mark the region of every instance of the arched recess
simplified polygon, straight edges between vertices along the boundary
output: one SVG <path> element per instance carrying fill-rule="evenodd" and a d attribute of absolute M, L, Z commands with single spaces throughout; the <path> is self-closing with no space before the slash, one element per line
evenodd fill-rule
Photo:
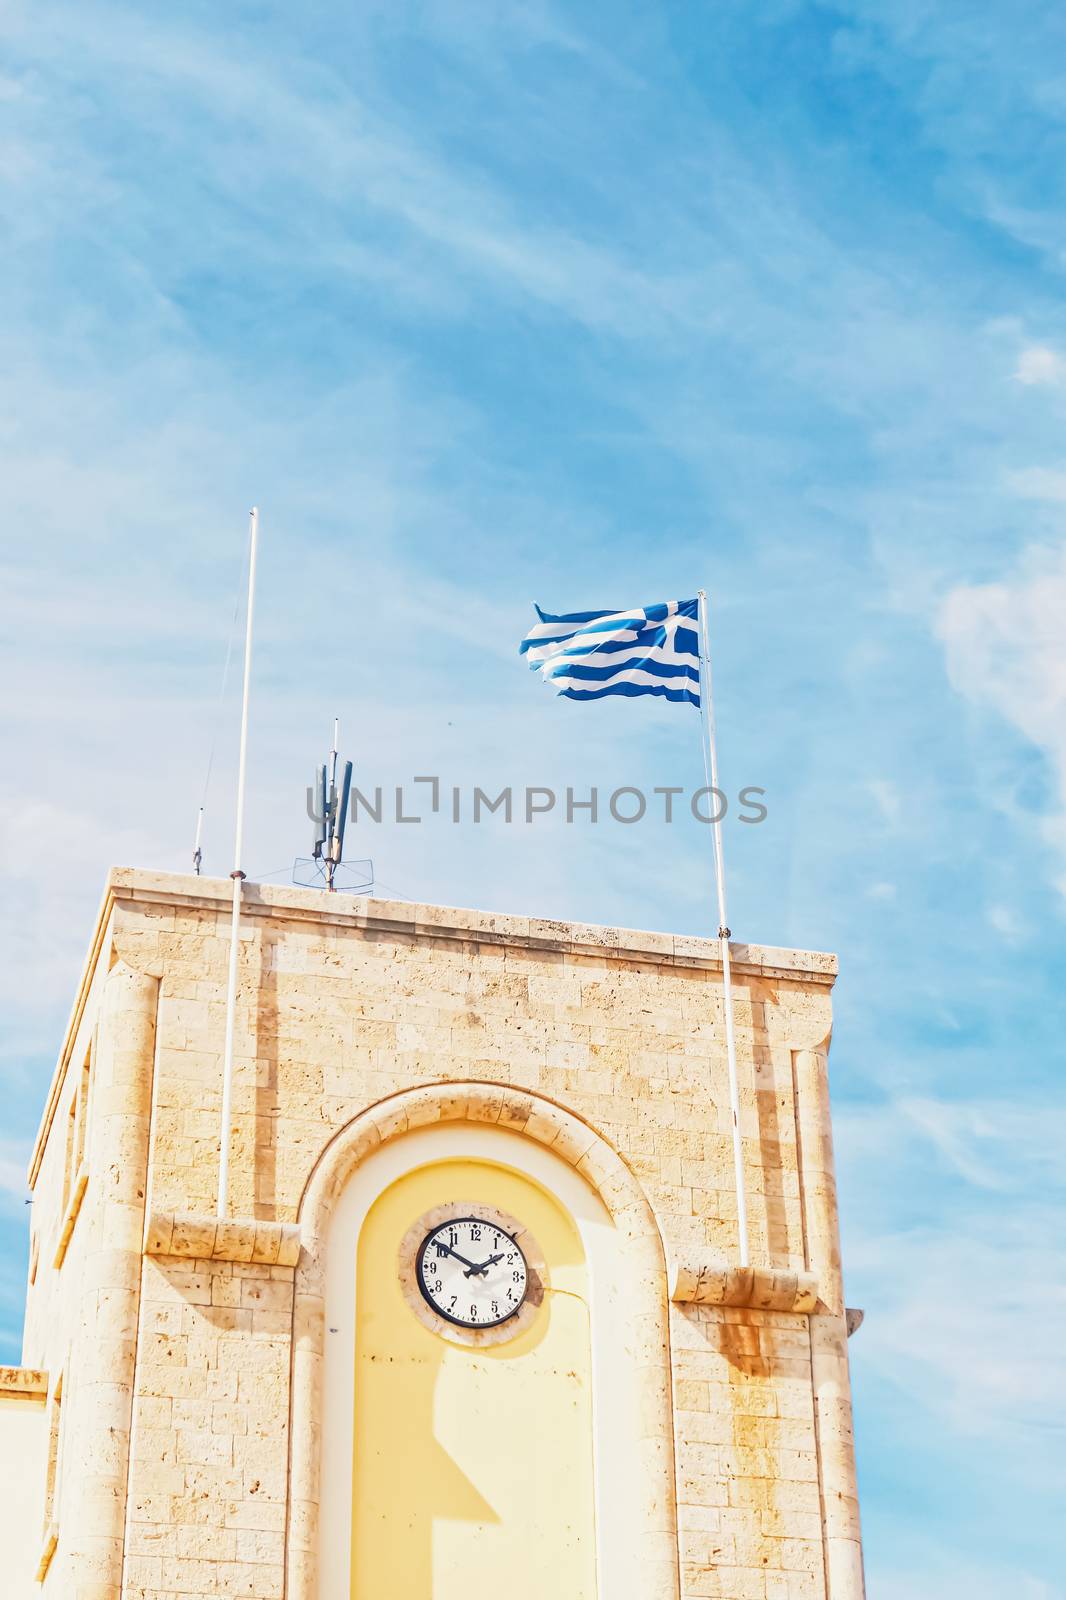
<path fill-rule="evenodd" d="M 485 1083 L 427 1085 L 399 1093 L 369 1109 L 337 1134 L 320 1157 L 304 1193 L 300 1213 L 303 1249 L 296 1273 L 292 1364 L 289 1508 L 287 1535 L 287 1600 L 323 1600 L 318 1556 L 323 1493 L 321 1462 L 328 1264 L 331 1227 L 347 1188 L 363 1167 L 381 1166 L 384 1184 L 397 1156 L 392 1144 L 424 1130 L 463 1123 L 504 1132 L 515 1151 L 527 1140 L 576 1173 L 603 1202 L 624 1263 L 624 1292 L 613 1296 L 610 1333 L 634 1386 L 638 1420 L 623 1448 L 613 1450 L 614 1469 L 628 1474 L 625 1527 L 608 1530 L 625 1548 L 625 1563 L 614 1544 L 600 1573 L 600 1600 L 618 1600 L 638 1591 L 644 1600 L 676 1600 L 679 1593 L 666 1261 L 659 1230 L 643 1190 L 623 1160 L 604 1139 L 580 1119 L 540 1096 Z"/>

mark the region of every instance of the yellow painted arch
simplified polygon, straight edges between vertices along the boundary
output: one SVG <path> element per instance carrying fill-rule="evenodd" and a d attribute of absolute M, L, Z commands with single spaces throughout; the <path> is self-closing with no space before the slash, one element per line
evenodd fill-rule
<path fill-rule="evenodd" d="M 386 1189 L 371 1206 L 361 1230 L 356 1271 L 355 1399 L 351 1599 L 468 1600 L 505 1594 L 508 1600 L 540 1600 L 553 1591 L 572 1600 L 596 1600 L 591 1369 L 587 1270 L 578 1229 L 557 1200 L 524 1174 L 489 1162 L 450 1159 L 415 1168 Z M 510 1341 L 481 1349 L 451 1342 L 418 1321 L 400 1287 L 397 1269 L 398 1245 L 413 1222 L 436 1206 L 457 1202 L 498 1208 L 519 1219 L 537 1238 L 547 1264 L 548 1289 L 532 1323 Z"/>
<path fill-rule="evenodd" d="M 626 1290 L 612 1334 L 630 1349 L 640 1388 L 639 1436 L 624 1451 L 633 1473 L 622 1535 L 611 1540 L 611 1566 L 618 1567 L 617 1549 L 625 1549 L 624 1577 L 645 1600 L 677 1600 L 681 1588 L 678 1561 L 667 1276 L 663 1244 L 654 1215 L 638 1180 L 610 1143 L 579 1117 L 536 1092 L 472 1080 L 419 1086 L 398 1092 L 369 1107 L 332 1137 L 311 1172 L 298 1211 L 303 1247 L 296 1272 L 291 1384 L 290 1485 L 286 1531 L 286 1593 L 289 1600 L 318 1600 L 324 1495 L 335 1506 L 333 1491 L 322 1479 L 320 1443 L 326 1398 L 323 1393 L 327 1267 L 333 1219 L 352 1178 L 368 1159 L 419 1130 L 465 1124 L 495 1127 L 545 1148 L 569 1166 L 601 1197 L 624 1249 Z"/>

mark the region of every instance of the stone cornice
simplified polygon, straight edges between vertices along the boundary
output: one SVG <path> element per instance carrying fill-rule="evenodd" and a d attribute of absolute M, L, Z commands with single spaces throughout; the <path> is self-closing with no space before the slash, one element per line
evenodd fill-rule
<path fill-rule="evenodd" d="M 49 1382 L 47 1373 L 41 1370 L 15 1366 L 0 1366 L 0 1399 L 17 1399 L 42 1404 L 47 1396 Z"/>
<path fill-rule="evenodd" d="M 264 917 L 285 921 L 301 921 L 409 938 L 524 947 L 539 951 L 721 971 L 721 957 L 717 939 L 526 917 L 289 887 L 247 883 L 242 898 L 242 914 L 251 920 Z M 231 881 L 117 867 L 109 875 L 108 892 L 114 902 L 228 911 L 232 898 Z M 732 942 L 730 949 L 735 974 L 796 980 L 832 987 L 838 972 L 837 958 L 831 954 Z"/>
<path fill-rule="evenodd" d="M 260 1219 L 220 1218 L 192 1213 L 155 1211 L 150 1214 L 145 1231 L 144 1253 L 148 1255 L 293 1267 L 299 1259 L 300 1231 L 298 1224 L 285 1224 Z"/>
<path fill-rule="evenodd" d="M 686 1263 L 675 1264 L 671 1276 L 671 1299 L 676 1303 L 710 1305 L 789 1313 L 811 1314 L 818 1306 L 818 1287 L 815 1275 L 809 1271 L 762 1267 L 731 1267 L 724 1262 Z"/>

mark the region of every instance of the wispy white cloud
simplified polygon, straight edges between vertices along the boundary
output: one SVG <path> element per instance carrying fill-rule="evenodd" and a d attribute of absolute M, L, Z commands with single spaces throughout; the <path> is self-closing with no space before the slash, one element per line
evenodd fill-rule
<path fill-rule="evenodd" d="M 1066 1107 L 1052 1105 L 1033 1110 L 1029 1105 L 1008 1100 L 955 1102 L 907 1096 L 896 1101 L 896 1112 L 930 1141 L 949 1169 L 968 1183 L 984 1190 L 1003 1191 L 1036 1185 L 1042 1192 L 1048 1184 L 1058 1188 L 1058 1152 L 1066 1136 Z"/>
<path fill-rule="evenodd" d="M 1018 1560 L 1009 1564 L 946 1548 L 944 1541 L 915 1536 L 914 1530 L 901 1526 L 894 1529 L 890 1547 L 877 1563 L 874 1600 L 1005 1600 L 1062 1600 L 1063 1588 L 1026 1569 Z"/>
<path fill-rule="evenodd" d="M 867 781 L 867 787 L 881 821 L 891 829 L 899 823 L 901 809 L 901 798 L 895 784 L 885 778 L 872 778 Z"/>
<path fill-rule="evenodd" d="M 1015 374 L 1017 381 L 1028 386 L 1042 386 L 1059 387 L 1066 379 L 1066 360 L 1059 352 L 1044 345 L 1027 345 L 1020 353 Z"/>
<path fill-rule="evenodd" d="M 1058 1094 L 1041 1104 L 1005 1092 L 1000 1099 L 947 1101 L 907 1096 L 837 1114 L 837 1147 L 843 1150 L 844 1186 L 860 1200 L 862 1214 L 846 1217 L 848 1296 L 869 1310 L 852 1346 L 852 1357 L 860 1386 L 883 1386 L 890 1411 L 899 1407 L 922 1420 L 899 1439 L 913 1449 L 918 1437 L 936 1438 L 935 1460 L 961 1459 L 976 1446 L 988 1461 L 989 1493 L 1008 1481 L 1037 1489 L 1058 1470 L 1066 1411 L 1066 1266 L 1057 1245 L 1066 1193 L 1060 1154 L 1066 1130 L 1066 1104 Z M 906 1195 L 907 1224 L 891 1230 L 878 1229 L 870 1188 L 873 1175 Z M 898 1470 L 923 1471 L 916 1460 Z"/>
<path fill-rule="evenodd" d="M 524 212 L 480 164 L 442 158 L 431 139 L 420 139 L 380 84 L 369 79 L 361 89 L 327 62 L 298 57 L 282 70 L 271 52 L 245 48 L 231 54 L 212 49 L 197 30 L 126 11 L 103 27 L 97 7 L 71 14 L 69 27 L 50 37 L 28 28 L 19 39 L 36 65 L 66 80 L 92 65 L 110 78 L 115 113 L 136 120 L 142 137 L 153 126 L 170 140 L 176 114 L 228 129 L 225 141 L 212 147 L 198 200 L 209 210 L 215 227 L 200 242 L 184 240 L 184 251 L 215 253 L 227 243 L 243 249 L 253 234 L 261 268 L 289 260 L 298 251 L 304 273 L 315 264 L 365 278 L 406 309 L 470 310 L 470 295 L 484 287 L 542 305 L 601 333 L 645 339 L 719 321 L 695 274 L 673 276 L 588 230 L 554 225 Z M 116 178 L 97 153 L 71 147 L 74 128 L 59 126 L 46 135 L 47 163 L 30 172 L 36 194 L 83 217 L 116 196 Z M 148 272 L 158 315 L 174 314 L 164 251 L 149 250 L 138 270 Z M 408 233 L 386 252 L 366 242 L 375 220 L 396 222 Z M 572 52 L 575 40 L 543 19 L 534 32 L 543 43 Z M 427 244 L 449 258 L 447 274 L 413 252 Z M 276 210 L 280 190 L 295 214 L 279 229 Z M 72 155 L 83 169 L 76 177 L 69 167 Z"/>
<path fill-rule="evenodd" d="M 880 1284 L 877 1313 L 864 1323 L 862 1356 L 894 1390 L 920 1398 L 923 1410 L 962 1438 L 995 1438 L 1005 1452 L 1027 1458 L 1029 1471 L 1035 1478 L 1057 1458 L 1066 1407 L 1066 1372 L 1060 1355 L 1066 1326 L 1066 1276 L 1053 1262 L 1057 1210 L 1027 1207 L 1023 1215 L 999 1220 L 983 1210 L 972 1217 L 974 1236 L 964 1234 L 964 1219 L 956 1215 L 951 1228 L 922 1227 L 853 1244 L 851 1273 Z M 1018 1359 L 1018 1333 L 1025 1328 L 1025 1359 Z"/>
<path fill-rule="evenodd" d="M 0 1140 L 0 1205 L 11 1210 L 22 1219 L 22 1209 L 28 1193 L 26 1176 L 30 1150 L 29 1145 L 20 1145 L 10 1140 Z"/>
<path fill-rule="evenodd" d="M 1026 925 L 1015 909 L 1003 904 L 993 904 L 988 906 L 985 915 L 990 926 L 1011 944 L 1017 944 L 1023 941 L 1026 936 Z"/>
<path fill-rule="evenodd" d="M 1031 467 L 1008 472 L 1008 482 L 1011 490 L 1023 499 L 1059 504 L 1066 501 L 1066 471 L 1050 468 Z"/>
<path fill-rule="evenodd" d="M 944 645 L 950 677 L 957 690 L 978 706 L 999 714 L 1045 755 L 1057 787 L 1058 809 L 1043 823 L 1047 837 L 1061 853 L 1066 850 L 1066 558 L 1066 547 L 1030 550 L 1023 555 L 1013 576 L 997 583 L 956 585 L 945 597 L 937 627 Z M 1061 885 L 1066 893 L 1066 874 Z"/>

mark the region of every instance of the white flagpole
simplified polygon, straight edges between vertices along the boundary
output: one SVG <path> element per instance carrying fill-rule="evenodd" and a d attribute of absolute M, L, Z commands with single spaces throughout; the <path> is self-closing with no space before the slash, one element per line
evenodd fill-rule
<path fill-rule="evenodd" d="M 742 1146 L 739 1122 L 739 1095 L 731 985 L 730 932 L 727 921 L 724 861 L 717 793 L 719 789 L 710 655 L 708 639 L 706 591 L 699 589 L 698 606 L 700 638 L 701 686 L 700 702 L 705 770 L 709 787 L 716 791 L 711 797 L 714 806 L 712 832 L 719 920 L 718 934 L 722 959 L 725 1030 L 732 1122 L 732 1137 L 738 1217 L 740 1267 L 749 1266 L 748 1229 Z"/>
<path fill-rule="evenodd" d="M 217 1216 L 221 1219 L 228 1215 L 229 1164 L 231 1139 L 233 1064 L 241 895 L 244 873 L 241 867 L 242 851 L 254 603 L 258 534 L 258 508 L 253 507 L 250 513 L 250 549 L 243 690 L 238 772 L 232 906 L 223 1069 L 220 1154 L 218 1183 Z"/>

